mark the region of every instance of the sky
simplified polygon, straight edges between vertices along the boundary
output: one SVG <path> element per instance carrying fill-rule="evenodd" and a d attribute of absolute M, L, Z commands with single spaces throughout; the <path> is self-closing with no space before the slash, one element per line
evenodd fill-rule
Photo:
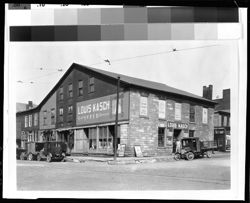
<path fill-rule="evenodd" d="M 9 78 L 11 83 L 15 83 L 16 91 L 16 102 L 26 103 L 32 100 L 35 104 L 39 104 L 68 69 L 72 63 L 78 63 L 84 65 L 130 76 L 162 83 L 197 95 L 202 96 L 203 85 L 213 84 L 213 100 L 217 97 L 221 98 L 223 89 L 231 88 L 231 83 L 234 78 L 231 71 L 236 68 L 235 63 L 237 53 L 237 49 L 234 42 L 227 40 L 208 41 L 184 40 L 172 41 L 119 41 L 63 42 L 10 42 L 8 56 L 9 67 L 13 73 Z M 109 60 L 111 64 L 104 62 L 105 58 Z M 173 49 L 178 50 L 173 53 Z M 57 70 L 62 68 L 62 71 Z"/>

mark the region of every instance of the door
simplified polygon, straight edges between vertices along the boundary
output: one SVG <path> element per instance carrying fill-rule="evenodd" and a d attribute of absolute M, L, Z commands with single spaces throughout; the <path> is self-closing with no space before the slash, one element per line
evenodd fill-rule
<path fill-rule="evenodd" d="M 176 149 L 176 143 L 177 139 L 180 139 L 181 130 L 179 129 L 174 129 L 173 136 L 173 153 L 175 153 Z"/>

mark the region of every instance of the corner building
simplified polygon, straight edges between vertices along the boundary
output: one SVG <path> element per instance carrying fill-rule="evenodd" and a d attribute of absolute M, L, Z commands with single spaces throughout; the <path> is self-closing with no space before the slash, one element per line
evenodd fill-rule
<path fill-rule="evenodd" d="M 193 94 L 159 83 L 126 76 L 73 63 L 63 76 L 37 108 L 40 112 L 40 120 L 46 120 L 45 113 L 47 109 L 53 110 L 53 125 L 46 126 L 46 132 L 50 129 L 57 141 L 65 141 L 68 146 L 68 151 L 72 154 L 113 154 L 115 127 L 116 100 L 117 80 L 120 75 L 120 86 L 118 116 L 118 134 L 117 143 L 125 145 L 125 156 L 135 156 L 135 146 L 140 146 L 143 156 L 168 155 L 175 151 L 175 140 L 184 137 L 200 137 L 201 140 L 214 140 L 214 128 L 213 119 L 215 102 Z M 45 126 L 41 123 L 44 129 L 39 130 L 45 131 Z M 44 113 L 41 110 L 44 105 Z"/>
<path fill-rule="evenodd" d="M 175 150 L 174 141 L 182 137 L 189 137 L 198 136 L 202 140 L 213 140 L 214 136 L 213 132 L 214 128 L 213 123 L 214 108 L 215 102 L 159 83 L 148 81 L 119 74 L 120 78 L 120 86 L 118 126 L 118 144 L 125 144 L 125 155 L 130 156 L 135 156 L 134 146 L 140 146 L 144 156 L 166 155 L 171 153 Z M 58 140 L 64 140 L 69 144 L 70 152 L 80 154 L 112 154 L 114 145 L 116 96 L 117 80 L 118 74 L 102 70 L 91 68 L 73 63 L 72 65 L 56 86 L 56 128 L 58 135 Z"/>

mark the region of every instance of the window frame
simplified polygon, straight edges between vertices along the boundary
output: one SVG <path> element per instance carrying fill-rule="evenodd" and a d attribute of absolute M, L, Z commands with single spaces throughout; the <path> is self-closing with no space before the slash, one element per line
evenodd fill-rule
<path fill-rule="evenodd" d="M 27 126 L 28 128 L 28 116 L 25 116 L 24 120 L 25 119 L 24 125 L 26 129 Z"/>
<path fill-rule="evenodd" d="M 92 93 L 95 92 L 95 78 L 93 76 L 89 76 L 88 85 L 88 93 Z"/>
<path fill-rule="evenodd" d="M 139 116 L 142 117 L 148 118 L 149 116 L 149 111 L 148 113 L 149 108 L 148 103 L 148 96 L 144 95 L 140 95 L 140 99 L 139 110 Z M 143 101 L 142 100 L 144 97 L 146 100 L 145 99 L 146 103 L 146 107 L 144 107 L 146 110 L 146 114 L 142 114 L 142 109 L 143 109 L 142 105 Z"/>
<path fill-rule="evenodd" d="M 71 98 L 73 97 L 73 83 L 69 83 L 68 86 L 68 97 Z"/>
<path fill-rule="evenodd" d="M 83 96 L 83 80 L 78 80 L 78 96 Z M 81 83 L 81 87 L 80 85 Z"/>
<path fill-rule="evenodd" d="M 175 120 L 181 121 L 182 119 L 182 103 L 177 102 L 176 101 L 174 106 L 175 106 L 175 114 L 174 112 L 175 116 Z M 179 104 L 180 108 L 180 119 L 177 115 L 177 111 L 178 113 L 177 109 L 179 108 L 176 108 Z"/>
<path fill-rule="evenodd" d="M 62 101 L 64 98 L 63 91 L 63 87 L 60 87 L 59 90 L 59 101 Z"/>
<path fill-rule="evenodd" d="M 46 124 L 47 118 L 47 110 L 44 110 L 43 113 L 43 124 L 44 126 L 48 124 Z"/>
<path fill-rule="evenodd" d="M 194 105 L 190 105 L 189 114 L 189 122 L 191 123 L 195 123 L 196 119 L 195 118 L 195 106 Z M 193 110 L 193 111 L 190 110 L 194 109 Z"/>
<path fill-rule="evenodd" d="M 51 125 L 55 125 L 55 108 L 52 108 L 51 111 Z M 53 111 L 53 115 L 52 113 Z"/>
<path fill-rule="evenodd" d="M 158 131 L 157 142 L 157 146 L 158 148 L 162 148 L 166 147 L 166 135 L 165 137 L 166 132 L 166 128 L 164 127 L 158 127 Z M 161 134 L 163 142 L 163 145 L 160 146 L 159 143 L 160 143 L 159 140 Z M 160 135 L 160 130 L 163 130 L 163 133 L 162 131 Z"/>

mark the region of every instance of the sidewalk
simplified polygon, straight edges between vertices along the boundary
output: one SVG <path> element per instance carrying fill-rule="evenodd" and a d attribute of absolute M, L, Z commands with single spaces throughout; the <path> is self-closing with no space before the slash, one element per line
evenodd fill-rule
<path fill-rule="evenodd" d="M 152 163 L 162 161 L 172 161 L 174 160 L 172 155 L 167 156 L 149 157 L 117 157 L 116 161 L 115 162 L 113 157 L 105 157 L 87 156 L 67 156 L 65 159 L 66 162 L 73 162 L 80 163 L 93 161 L 96 162 L 105 162 L 112 165 L 123 164 L 131 164 L 148 163 Z"/>
<path fill-rule="evenodd" d="M 101 162 L 105 163 L 112 165 L 130 164 L 149 163 L 160 162 L 164 162 L 175 161 L 174 159 L 174 155 L 169 155 L 167 156 L 146 157 L 117 157 L 116 161 L 114 161 L 114 157 L 110 156 L 108 157 L 88 156 L 68 156 L 63 160 L 66 162 L 74 162 L 78 163 L 91 162 L 91 161 L 96 162 Z M 220 152 L 216 151 L 212 156 L 218 157 L 219 156 L 223 156 L 231 153 L 229 152 Z"/>

